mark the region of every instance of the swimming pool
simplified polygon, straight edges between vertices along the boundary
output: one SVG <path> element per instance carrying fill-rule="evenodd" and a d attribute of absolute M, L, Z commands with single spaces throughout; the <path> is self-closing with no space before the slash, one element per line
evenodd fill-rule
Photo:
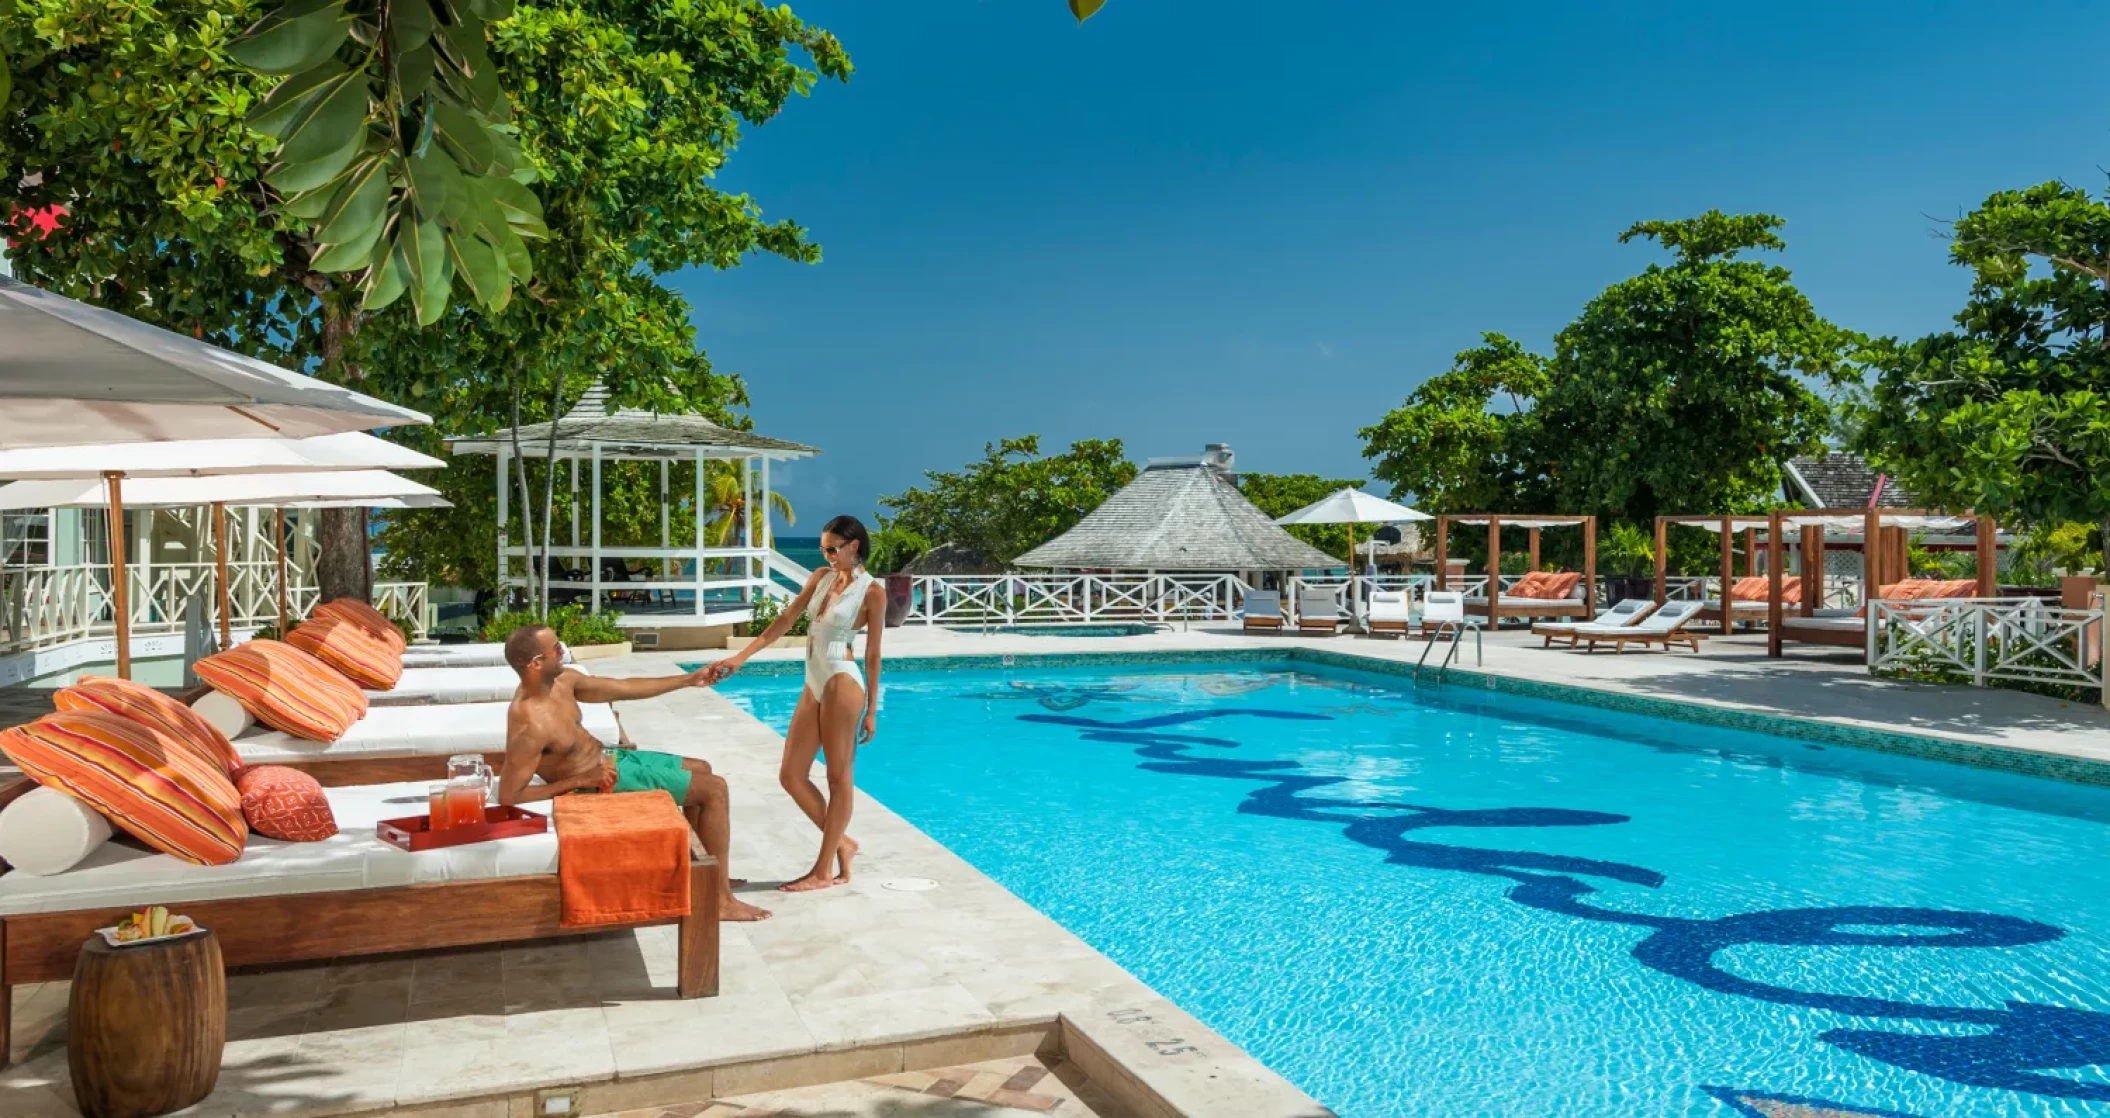
<path fill-rule="evenodd" d="M 1434 688 L 1319 666 L 1194 664 L 1163 667 L 892 672 L 879 737 L 860 758 L 861 787 L 1347 1118 L 1407 1116 L 1805 1116 L 1831 1106 L 1841 1115 L 2110 1117 L 2110 790 L 1485 692 Z M 781 730 L 796 699 L 796 675 L 729 682 L 727 695 Z"/>
<path fill-rule="evenodd" d="M 952 631 L 964 633 L 997 633 L 1009 635 L 1069 637 L 1110 637 L 1144 635 L 1159 631 L 1160 626 L 1144 623 L 1118 623 L 1112 624 L 1061 625 L 1057 624 L 1029 625 L 1010 625 L 989 627 L 963 626 L 952 627 Z"/>

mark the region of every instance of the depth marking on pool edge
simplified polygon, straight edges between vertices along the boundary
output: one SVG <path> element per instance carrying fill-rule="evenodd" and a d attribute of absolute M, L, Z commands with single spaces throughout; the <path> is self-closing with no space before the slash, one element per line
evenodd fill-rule
<path fill-rule="evenodd" d="M 1189 1054 L 1199 1056 L 1205 1055 L 1199 1048 L 1189 1044 L 1184 1038 L 1172 1037 L 1167 1039 L 1143 1040 L 1144 1045 L 1161 1057 L 1171 1057 Z M 1132 1008 L 1119 1008 L 1109 1012 L 1105 1015 L 1116 1024 L 1131 1026 L 1155 1023 L 1156 1019 L 1143 1011 Z"/>

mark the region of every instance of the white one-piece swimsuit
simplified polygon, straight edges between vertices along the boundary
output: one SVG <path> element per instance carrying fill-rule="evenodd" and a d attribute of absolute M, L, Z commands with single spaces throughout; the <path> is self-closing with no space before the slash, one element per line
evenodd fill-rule
<path fill-rule="evenodd" d="M 824 612 L 821 607 L 823 598 L 831 587 L 833 576 L 825 580 L 808 606 L 809 634 L 805 672 L 805 689 L 817 702 L 821 701 L 827 684 L 837 675 L 847 673 L 861 681 L 860 670 L 853 657 L 852 644 L 867 592 L 874 579 L 860 567 L 850 586 L 834 598 Z"/>

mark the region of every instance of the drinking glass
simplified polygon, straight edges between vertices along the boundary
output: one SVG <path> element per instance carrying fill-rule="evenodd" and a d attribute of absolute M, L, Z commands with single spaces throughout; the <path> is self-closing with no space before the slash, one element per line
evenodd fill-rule
<path fill-rule="evenodd" d="M 452 826 L 451 809 L 448 799 L 449 785 L 445 783 L 428 784 L 428 798 L 429 830 L 436 831 Z"/>

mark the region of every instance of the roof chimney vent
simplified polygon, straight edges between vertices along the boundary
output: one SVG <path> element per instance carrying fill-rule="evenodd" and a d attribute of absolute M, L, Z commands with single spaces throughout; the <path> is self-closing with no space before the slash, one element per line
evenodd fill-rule
<path fill-rule="evenodd" d="M 1231 473 L 1235 464 L 1235 456 L 1229 444 L 1214 443 L 1206 445 L 1202 457 L 1203 464 L 1220 472 Z"/>

